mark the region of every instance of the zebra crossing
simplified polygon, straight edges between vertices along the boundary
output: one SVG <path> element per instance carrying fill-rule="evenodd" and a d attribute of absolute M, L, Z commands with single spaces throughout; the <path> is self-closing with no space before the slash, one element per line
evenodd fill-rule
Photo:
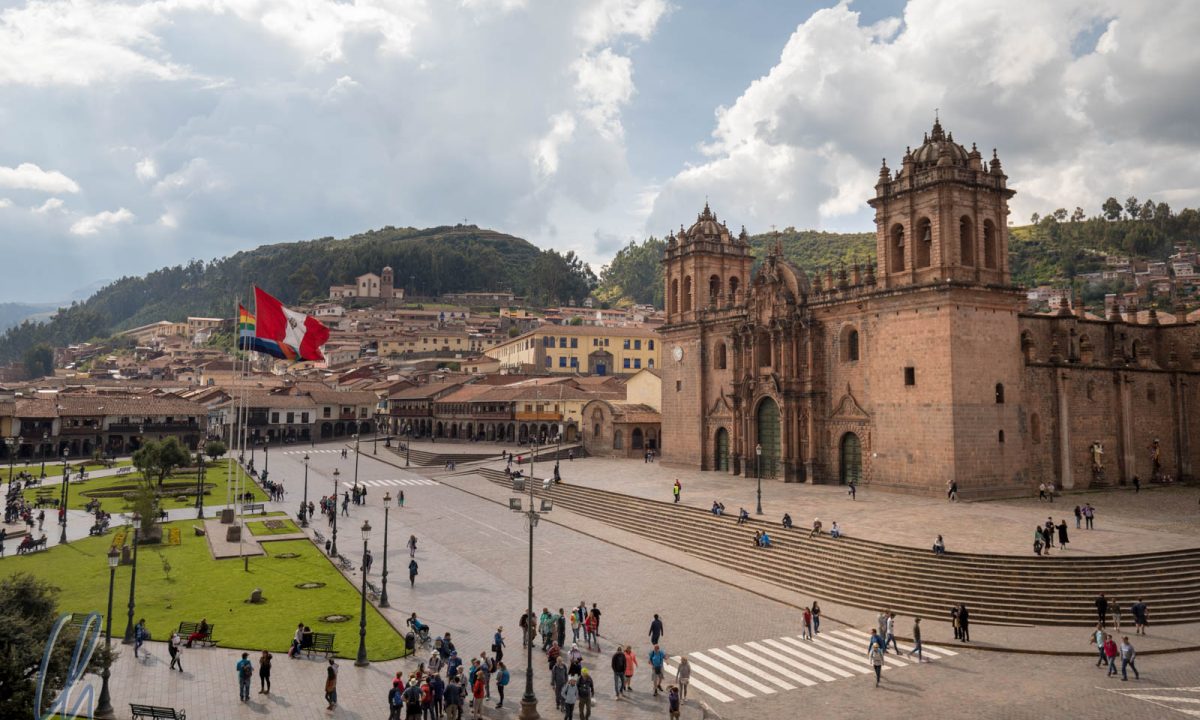
<path fill-rule="evenodd" d="M 320 449 L 298 450 L 290 450 L 282 451 L 282 454 L 286 455 L 325 454 L 340 454 L 342 449 L 338 448 L 339 449 Z"/>
<path fill-rule="evenodd" d="M 418 486 L 432 486 L 440 484 L 435 481 L 426 478 L 416 477 L 411 478 L 401 478 L 378 480 L 358 480 L 358 484 L 370 487 Z"/>
<path fill-rule="evenodd" d="M 690 687 L 719 702 L 727 703 L 739 699 L 747 699 L 873 673 L 866 651 L 870 635 L 851 628 L 820 632 L 814 641 L 804 640 L 799 636 L 788 636 L 741 643 L 687 654 L 691 672 Z M 955 651 L 939 646 L 923 645 L 923 654 L 926 660 L 937 660 L 957 655 Z M 888 653 L 885 660 L 884 671 L 916 664 L 918 659 Z M 668 678 L 674 678 L 681 656 L 672 656 L 663 665 Z"/>

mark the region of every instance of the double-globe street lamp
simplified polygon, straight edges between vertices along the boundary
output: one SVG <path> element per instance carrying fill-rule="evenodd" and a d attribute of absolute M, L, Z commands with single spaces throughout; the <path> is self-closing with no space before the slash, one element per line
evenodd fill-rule
<path fill-rule="evenodd" d="M 304 471 L 304 493 L 300 513 L 300 518 L 302 527 L 307 528 L 309 524 L 308 511 L 308 497 L 307 493 L 308 481 L 308 475 L 310 456 L 306 452 L 303 458 L 305 470 Z"/>
<path fill-rule="evenodd" d="M 359 645 L 355 665 L 359 667 L 365 667 L 369 665 L 365 643 L 366 629 L 366 610 L 368 541 L 371 531 L 369 521 L 364 521 L 361 530 L 363 540 L 362 573 L 361 604 L 360 610 Z"/>
<path fill-rule="evenodd" d="M 67 507 L 69 496 L 69 489 L 70 473 L 68 463 L 69 448 L 63 447 L 63 476 L 61 492 L 60 509 L 60 521 L 61 531 L 59 544 L 68 544 L 67 531 Z"/>
<path fill-rule="evenodd" d="M 522 498 L 509 498 L 510 511 L 522 513 L 526 518 L 529 534 L 528 557 L 527 617 L 532 626 L 533 618 L 533 562 L 534 530 L 541 515 L 552 510 L 552 500 L 542 497 L 539 510 L 534 505 L 534 466 L 538 447 L 536 438 L 531 442 L 530 467 L 529 479 L 513 478 L 513 491 L 519 494 L 527 491 L 528 509 L 522 509 Z M 520 720 L 536 720 L 540 717 L 537 710 L 537 698 L 534 691 L 533 674 L 533 641 L 526 642 L 527 660 L 525 691 L 521 701 Z M 548 478 L 543 481 L 543 491 L 549 491 L 552 487 L 552 479 Z"/>
<path fill-rule="evenodd" d="M 19 440 L 18 436 L 14 436 L 4 439 L 8 447 L 9 463 L 10 467 L 9 472 L 9 484 L 11 488 L 13 480 L 13 471 L 15 456 L 17 452 Z"/>
<path fill-rule="evenodd" d="M 340 470 L 335 468 L 333 475 L 334 485 L 333 502 L 333 519 L 331 545 L 329 554 L 331 558 L 338 555 L 336 543 L 337 536 L 338 496 L 338 487 L 340 475 Z"/>
<path fill-rule="evenodd" d="M 197 444 L 197 455 L 199 468 L 197 475 L 196 501 L 197 519 L 204 519 L 203 507 L 204 495 L 203 481 L 205 472 L 204 465 L 204 441 L 200 440 Z"/>
<path fill-rule="evenodd" d="M 133 545 L 131 579 L 128 607 L 127 625 L 122 643 L 128 645 L 134 643 L 134 623 L 136 576 L 138 548 L 139 543 L 140 517 L 136 512 L 132 515 L 133 529 Z"/>
<path fill-rule="evenodd" d="M 757 502 L 756 515 L 763 515 L 762 504 L 762 470 L 761 466 L 762 458 L 762 446 L 760 442 L 755 448 L 756 458 L 757 484 Z"/>
<path fill-rule="evenodd" d="M 388 573 L 387 564 L 388 560 L 387 556 L 388 548 L 388 522 L 391 497 L 389 492 L 386 491 L 383 499 L 385 511 L 384 540 L 383 545 L 383 557 L 382 582 L 380 596 L 379 607 L 384 608 L 390 607 L 387 594 L 387 579 Z"/>
<path fill-rule="evenodd" d="M 102 684 L 97 706 L 94 712 L 94 716 L 103 720 L 115 718 L 114 709 L 111 702 L 109 686 L 111 659 L 111 635 L 115 570 L 119 564 L 120 554 L 113 546 L 106 555 L 110 573 L 110 580 L 108 594 L 107 612 L 105 616 L 105 660 L 103 669 L 101 673 Z"/>

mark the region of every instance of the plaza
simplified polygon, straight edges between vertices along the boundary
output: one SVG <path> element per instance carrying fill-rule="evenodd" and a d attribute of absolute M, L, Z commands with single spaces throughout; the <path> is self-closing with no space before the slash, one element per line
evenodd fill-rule
<path fill-rule="evenodd" d="M 1152 625 L 1146 637 L 1134 637 L 1141 680 L 1106 679 L 1086 641 L 1087 627 L 1038 627 L 984 623 L 972 625 L 970 644 L 955 642 L 947 616 L 923 617 L 926 664 L 889 655 L 880 690 L 875 692 L 866 655 L 866 637 L 880 608 L 860 607 L 787 588 L 556 505 L 534 531 L 534 610 L 574 607 L 582 600 L 603 610 L 599 652 L 582 652 L 597 689 L 595 718 L 665 717 L 665 700 L 651 694 L 646 629 L 653 614 L 661 614 L 669 669 L 688 654 L 694 677 L 682 717 L 783 718 L 809 711 L 843 718 L 866 712 L 921 710 L 955 718 L 969 702 L 972 717 L 1019 718 L 1040 716 L 1049 702 L 1091 717 L 1160 717 L 1195 704 L 1197 623 Z M 404 467 L 404 456 L 380 445 L 375 455 L 363 444 L 357 477 L 368 498 L 339 519 L 339 549 L 358 566 L 361 547 L 357 526 L 371 523 L 372 582 L 381 583 L 383 495 L 390 492 L 388 562 L 390 607 L 378 611 L 398 631 L 414 611 L 438 635 L 449 631 L 464 659 L 489 650 L 496 628 L 504 627 L 506 663 L 511 674 L 504 708 L 497 710 L 495 683 L 484 717 L 517 717 L 526 673 L 517 622 L 525 607 L 528 538 L 523 516 L 508 511 L 511 490 L 487 476 L 506 465 L 498 458 L 455 466 Z M 184 708 L 190 717 L 387 717 L 385 694 L 395 673 L 415 670 L 419 657 L 375 661 L 365 668 L 353 667 L 353 653 L 340 652 L 337 711 L 327 713 L 321 691 L 326 666 L 321 659 L 289 659 L 274 646 L 273 692 L 239 703 L 233 666 L 244 647 L 255 661 L 261 647 L 239 644 L 237 634 L 217 632 L 218 647 L 183 650 L 183 672 L 167 671 L 166 635 L 174 628 L 154 626 L 145 659 L 134 660 L 127 646 L 114 666 L 111 687 L 117 717 L 126 717 L 129 702 Z M 1049 504 L 1031 498 L 963 504 L 861 490 L 853 501 L 840 488 L 766 482 L 763 488 L 764 517 L 774 526 L 784 511 L 793 514 L 800 532 L 813 515 L 839 521 L 850 538 L 925 548 L 933 531 L 945 535 L 949 550 L 1028 556 L 1026 526 L 1043 518 Z M 1194 546 L 1197 490 L 1173 487 L 1061 495 L 1054 504 L 1055 515 L 1085 500 L 1098 509 L 1096 530 L 1073 532 L 1070 556 L 1128 554 Z M 681 504 L 695 511 L 719 498 L 731 515 L 742 505 L 753 513 L 756 485 L 743 479 L 635 461 L 564 457 L 559 463 L 563 486 L 608 490 L 631 498 L 668 499 L 675 478 L 683 485 Z M 326 444 L 275 453 L 271 477 L 285 486 L 287 498 L 266 508 L 292 515 L 303 494 L 304 455 L 308 454 L 309 500 L 331 493 L 336 468 L 341 491 L 354 484 L 354 450 L 343 460 L 340 444 Z M 631 695 L 614 700 L 609 659 L 616 644 L 632 645 L 640 663 Z M 542 717 L 557 717 L 541 650 L 534 653 L 535 688 Z M 812 642 L 800 639 L 800 608 L 816 600 L 823 610 L 820 632 Z M 417 535 L 420 572 L 413 587 L 405 589 L 408 535 Z M 463 443 L 414 444 L 429 454 L 475 451 Z M 907 653 L 912 617 L 896 617 L 900 648 Z M 305 534 L 330 536 L 325 518 L 317 516 Z M 535 478 L 548 474 L 554 462 L 545 458 L 532 467 Z M 171 510 L 172 520 L 193 517 L 190 510 Z M 346 572 L 347 582 L 357 589 L 362 575 Z M 404 491 L 404 508 L 393 498 Z"/>

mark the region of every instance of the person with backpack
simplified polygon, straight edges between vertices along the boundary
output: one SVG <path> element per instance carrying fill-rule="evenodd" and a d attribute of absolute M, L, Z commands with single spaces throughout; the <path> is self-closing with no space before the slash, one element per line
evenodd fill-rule
<path fill-rule="evenodd" d="M 580 720 L 589 720 L 592 708 L 592 703 L 595 692 L 594 683 L 587 668 L 581 668 L 581 674 L 577 680 L 578 696 L 579 697 L 578 704 L 580 715 Z"/>
<path fill-rule="evenodd" d="M 387 698 L 389 713 L 388 720 L 400 720 L 404 702 L 403 699 L 403 693 L 397 684 L 393 684 L 392 688 L 388 691 Z"/>
<path fill-rule="evenodd" d="M 502 708 L 504 701 L 504 692 L 511 679 L 510 674 L 504 663 L 499 661 L 496 663 L 497 669 L 497 677 L 496 681 L 499 699 L 496 708 Z"/>
<path fill-rule="evenodd" d="M 680 716 L 680 694 L 678 688 L 674 686 L 670 686 L 668 690 L 668 706 L 669 716 L 671 720 L 678 720 Z"/>
<path fill-rule="evenodd" d="M 498 663 L 502 661 L 505 642 L 503 636 L 503 626 L 497 628 L 493 638 L 492 651 L 495 656 L 495 661 Z"/>
<path fill-rule="evenodd" d="M 566 685 L 562 689 L 561 696 L 564 713 L 564 720 L 574 720 L 574 709 L 578 699 L 578 690 L 576 678 L 571 677 Z"/>
<path fill-rule="evenodd" d="M 655 644 L 648 658 L 651 665 L 654 691 L 653 695 L 657 697 L 662 688 L 664 672 L 665 653 L 660 649 L 659 645 Z"/>
<path fill-rule="evenodd" d="M 253 667 L 248 652 L 243 652 L 240 661 L 235 665 L 237 674 L 239 687 L 239 697 L 242 702 L 249 702 L 250 688 L 251 682 L 253 675 Z"/>

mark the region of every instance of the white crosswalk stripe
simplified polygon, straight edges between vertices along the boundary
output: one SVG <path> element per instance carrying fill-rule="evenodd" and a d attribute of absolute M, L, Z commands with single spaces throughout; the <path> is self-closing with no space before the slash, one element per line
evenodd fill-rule
<path fill-rule="evenodd" d="M 692 672 L 692 688 L 715 701 L 725 703 L 788 691 L 873 673 L 867 654 L 866 646 L 870 636 L 852 628 L 822 632 L 810 641 L 797 635 L 765 639 L 694 652 L 687 654 Z M 903 659 L 889 652 L 884 665 L 884 670 L 895 670 L 917 664 L 914 658 Z M 935 660 L 958 654 L 941 646 L 924 646 L 925 660 Z M 669 658 L 666 670 L 674 677 L 680 656 Z M 904 653 L 912 649 L 906 644 Z"/>

